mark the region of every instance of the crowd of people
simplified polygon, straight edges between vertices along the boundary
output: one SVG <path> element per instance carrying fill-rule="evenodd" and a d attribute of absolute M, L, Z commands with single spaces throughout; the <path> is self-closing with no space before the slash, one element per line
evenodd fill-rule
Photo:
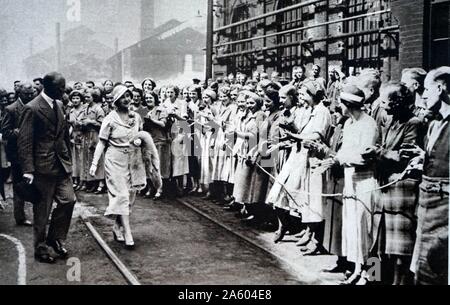
<path fill-rule="evenodd" d="M 366 284 L 370 281 L 368 259 L 376 256 L 381 262 L 384 284 L 446 284 L 448 265 L 448 139 L 448 123 L 450 116 L 450 67 L 443 67 L 427 72 L 420 68 L 404 69 L 399 80 L 382 81 L 380 71 L 373 69 L 363 69 L 355 76 L 347 76 L 337 67 L 329 67 L 328 83 L 322 76 L 320 66 L 314 65 L 309 72 L 302 66 L 294 67 L 291 81 L 284 80 L 275 72 L 271 74 L 255 71 L 251 77 L 241 73 L 201 84 L 199 79 L 183 89 L 173 84 L 161 84 L 149 77 L 137 85 L 132 82 L 118 83 L 108 80 L 99 85 L 91 81 L 65 86 L 61 96 L 61 111 L 67 125 L 72 164 L 71 174 L 74 190 L 99 194 L 108 193 L 109 203 L 106 215 L 117 217 L 113 230 L 115 239 L 130 248 L 134 246 L 129 219 L 131 206 L 138 195 L 156 200 L 172 196 L 199 196 L 223 207 L 224 211 L 234 212 L 247 225 L 274 232 L 274 243 L 281 243 L 287 234 L 296 237 L 300 255 L 334 254 L 339 258 L 334 269 L 323 271 L 346 273 L 344 284 Z M 25 167 L 20 133 L 28 131 L 24 122 L 37 119 L 21 113 L 23 108 L 42 92 L 47 80 L 37 79 L 32 83 L 16 82 L 13 95 L 0 89 L 0 109 L 2 117 L 2 167 L 6 170 L 11 165 L 13 181 L 19 181 Z M 18 225 L 30 223 L 23 212 L 23 201 L 15 190 L 14 209 Z M 130 149 L 130 145 L 144 149 Z"/>

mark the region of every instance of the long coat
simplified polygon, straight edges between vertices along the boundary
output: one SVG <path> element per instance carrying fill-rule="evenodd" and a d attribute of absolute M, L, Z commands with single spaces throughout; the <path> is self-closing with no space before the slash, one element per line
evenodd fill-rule
<path fill-rule="evenodd" d="M 259 184 L 259 177 L 264 174 L 258 170 L 254 164 L 250 164 L 244 159 L 242 157 L 246 158 L 251 157 L 257 152 L 258 126 L 265 120 L 265 114 L 261 111 L 252 114 L 250 113 L 243 117 L 240 125 L 238 131 L 252 134 L 255 141 L 253 142 L 245 140 L 238 146 L 235 145 L 236 153 L 240 155 L 234 179 L 235 187 L 234 186 L 233 196 L 238 203 L 246 203 L 248 204 L 264 202 L 265 196 L 265 192 L 261 194 Z M 254 193 L 256 189 L 258 192 Z"/>
<path fill-rule="evenodd" d="M 233 117 L 237 112 L 237 108 L 235 104 L 231 104 L 226 107 L 222 107 L 219 112 L 217 116 L 216 122 L 222 127 L 217 130 L 218 135 L 215 144 L 214 153 L 213 180 L 215 181 L 230 182 L 231 177 L 232 173 L 232 160 L 230 151 L 225 144 L 226 140 L 225 136 L 225 132 L 232 129 L 231 124 Z M 234 143 L 226 143 L 232 146 Z"/>
<path fill-rule="evenodd" d="M 383 191 L 376 215 L 377 217 L 381 216 L 380 222 L 382 230 L 380 232 L 378 242 L 380 252 L 385 254 L 405 256 L 411 256 L 414 249 L 416 224 L 415 213 L 417 205 L 419 186 L 419 177 L 411 177 L 398 183 Z M 405 158 L 398 160 L 390 156 L 393 154 L 399 155 L 402 144 L 418 144 L 418 133 L 420 122 L 416 117 L 412 117 L 402 122 L 398 120 L 392 121 L 382 133 L 382 152 L 381 159 L 378 163 L 377 175 L 382 185 L 395 181 L 398 174 L 402 173 L 406 168 L 410 160 Z"/>

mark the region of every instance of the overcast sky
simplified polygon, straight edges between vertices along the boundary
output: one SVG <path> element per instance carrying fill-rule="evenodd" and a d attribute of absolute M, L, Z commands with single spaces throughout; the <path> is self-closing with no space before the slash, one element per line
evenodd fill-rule
<path fill-rule="evenodd" d="M 54 45 L 55 39 L 55 24 L 60 21 L 62 33 L 66 30 L 81 25 L 87 25 L 96 32 L 99 40 L 113 49 L 115 37 L 119 38 L 119 45 L 121 49 L 139 41 L 140 11 L 140 0 L 79 0 L 81 5 L 80 21 L 68 20 L 67 13 L 71 7 L 69 3 L 78 0 L 0 0 L 0 86 L 10 90 L 12 80 L 24 78 L 23 73 L 22 61 L 32 53 L 36 53 Z M 155 25 L 157 26 L 173 18 L 183 21 L 193 18 L 199 13 L 204 16 L 206 11 L 206 0 L 155 0 L 156 7 L 155 18 Z"/>

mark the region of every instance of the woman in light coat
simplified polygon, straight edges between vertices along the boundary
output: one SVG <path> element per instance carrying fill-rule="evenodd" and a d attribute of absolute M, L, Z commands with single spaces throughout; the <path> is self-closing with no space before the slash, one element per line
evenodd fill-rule
<path fill-rule="evenodd" d="M 143 125 L 142 118 L 136 113 L 128 110 L 132 99 L 132 93 L 127 87 L 119 85 L 113 90 L 114 98 L 114 103 L 116 110 L 112 111 L 105 119 L 102 124 L 99 136 L 100 140 L 96 148 L 90 171 L 90 175 L 95 176 L 98 169 L 99 161 L 105 150 L 105 169 L 109 203 L 104 216 L 109 216 L 114 217 L 115 223 L 112 230 L 115 240 L 119 242 L 125 242 L 126 249 L 133 249 L 135 245 L 130 224 L 131 209 L 135 202 L 137 192 L 145 188 L 147 183 L 146 164 L 151 166 L 147 172 L 153 173 L 158 171 L 159 167 L 158 162 L 152 162 L 149 156 L 150 162 L 144 162 L 143 149 L 141 149 L 143 138 L 152 143 L 146 143 L 145 148 L 154 147 L 151 137 L 140 137 L 138 132 L 142 131 Z M 160 177 L 154 181 L 154 184 L 159 185 Z M 155 147 L 153 155 L 157 155 Z M 157 156 L 152 159 L 157 159 Z"/>

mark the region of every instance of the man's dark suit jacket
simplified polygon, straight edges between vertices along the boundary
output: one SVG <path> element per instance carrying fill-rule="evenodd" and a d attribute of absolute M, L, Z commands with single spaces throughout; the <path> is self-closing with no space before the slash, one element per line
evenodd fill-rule
<path fill-rule="evenodd" d="M 19 126 L 19 119 L 24 107 L 24 105 L 19 98 L 17 101 L 10 105 L 5 108 L 5 113 L 1 123 L 1 130 L 4 138 L 6 142 L 6 146 L 5 148 L 8 159 L 12 164 L 17 164 L 19 163 L 17 146 L 17 142 Z"/>
<path fill-rule="evenodd" d="M 18 139 L 18 153 L 23 172 L 48 176 L 63 176 L 71 174 L 72 170 L 72 163 L 70 149 L 70 141 L 68 127 L 63 115 L 62 108 L 62 103 L 58 102 L 58 114 L 56 119 L 54 111 L 43 97 L 40 95 L 24 107 L 20 120 L 20 129 Z"/>

